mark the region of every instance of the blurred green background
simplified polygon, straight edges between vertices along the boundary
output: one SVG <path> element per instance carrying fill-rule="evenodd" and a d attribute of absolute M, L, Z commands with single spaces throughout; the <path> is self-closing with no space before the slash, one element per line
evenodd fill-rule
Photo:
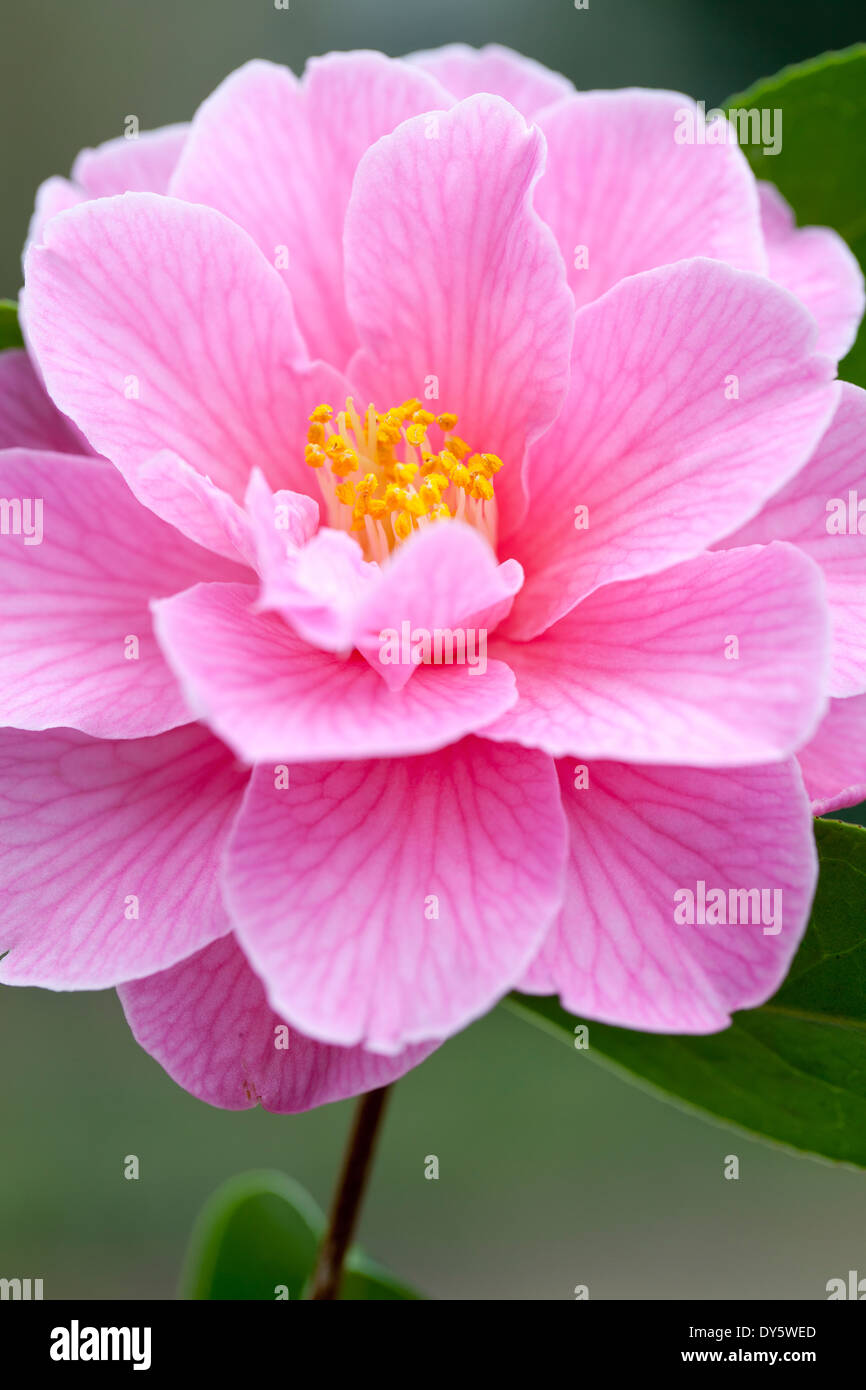
<path fill-rule="evenodd" d="M 772 1149 L 664 1104 L 500 1010 L 450 1043 L 396 1087 L 360 1235 L 369 1252 L 433 1297 L 461 1299 L 569 1299 L 576 1284 L 589 1284 L 592 1298 L 823 1298 L 827 1279 L 866 1268 L 866 1177 L 855 1172 Z M 301 69 L 307 56 L 335 48 L 372 47 L 394 54 L 455 40 L 507 43 L 563 71 L 581 87 L 647 85 L 681 89 L 712 104 L 783 65 L 866 38 L 861 1 L 763 0 L 592 0 L 586 12 L 564 0 L 291 0 L 288 12 L 265 0 L 34 0 L 13 6 L 6 0 L 0 19 L 0 117 L 3 205 L 0 221 L 0 296 L 18 294 L 20 252 L 37 184 L 50 174 L 67 172 L 78 149 L 121 133 L 125 115 L 137 114 L 143 128 L 187 118 L 225 74 L 250 57 L 268 57 Z M 211 1110 L 179 1090 L 131 1040 L 114 993 L 75 995 L 6 989 L 0 992 L 0 1276 L 43 1277 L 47 1297 L 170 1298 L 193 1219 L 206 1197 L 222 1180 L 243 1169 L 273 1167 L 292 1173 L 326 1207 L 351 1111 L 344 1103 L 298 1118 Z M 125 1181 L 122 1162 L 129 1153 L 140 1158 L 141 1180 Z M 723 1180 L 726 1154 L 740 1155 L 740 1181 Z M 440 1181 L 423 1179 L 427 1154 L 440 1157 Z"/>

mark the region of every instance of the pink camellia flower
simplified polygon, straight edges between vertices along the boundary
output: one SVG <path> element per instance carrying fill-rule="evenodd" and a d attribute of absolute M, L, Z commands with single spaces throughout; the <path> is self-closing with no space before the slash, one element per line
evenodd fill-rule
<path fill-rule="evenodd" d="M 396 62 L 369 52 L 316 59 L 303 77 L 258 61 L 229 76 L 184 129 L 102 148 L 42 193 L 27 258 L 23 318 L 30 353 L 0 356 L 0 493 L 21 503 L 21 535 L 2 537 L 0 721 L 4 982 L 64 989 L 118 986 L 134 1035 L 182 1086 L 215 1105 L 296 1110 L 373 1087 L 405 1071 L 513 988 L 553 994 L 583 1016 L 646 1030 L 703 1034 L 770 996 L 784 977 L 807 920 L 817 874 L 810 814 L 866 796 L 866 545 L 850 495 L 864 485 L 865 393 L 833 380 L 863 313 L 862 277 L 845 245 L 827 229 L 799 229 L 776 192 L 757 186 L 735 142 L 681 144 L 673 137 L 687 97 L 657 92 L 586 93 L 506 50 L 457 47 Z M 681 911 L 712 896 L 762 906 L 739 921 Z M 855 525 L 830 525 L 837 500 Z"/>

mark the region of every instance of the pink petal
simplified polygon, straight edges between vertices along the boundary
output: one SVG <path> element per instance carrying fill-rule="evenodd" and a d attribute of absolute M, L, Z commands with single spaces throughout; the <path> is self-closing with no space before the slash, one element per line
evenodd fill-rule
<path fill-rule="evenodd" d="M 516 699 L 513 675 L 503 663 L 491 660 L 482 676 L 465 667 L 421 668 L 402 692 L 392 692 L 359 654 L 344 659 L 308 645 L 277 616 L 255 611 L 256 590 L 246 585 L 201 585 L 154 605 L 156 629 L 164 654 L 182 683 L 188 702 L 245 761 L 260 762 L 372 757 L 431 752 L 492 721 Z"/>
<path fill-rule="evenodd" d="M 838 360 L 844 356 L 854 343 L 866 303 L 863 274 L 856 259 L 843 239 L 834 231 L 825 227 L 796 228 L 793 211 L 773 184 L 761 182 L 758 186 L 770 276 L 795 294 L 813 314 L 819 325 L 818 350 Z"/>
<path fill-rule="evenodd" d="M 456 98 L 462 99 L 477 93 L 490 93 L 504 97 L 528 119 L 532 119 L 543 107 L 573 93 L 573 84 L 558 72 L 551 71 L 536 61 L 498 44 L 488 44 L 478 50 L 459 42 L 438 48 L 409 54 L 407 61 L 422 68 L 433 76 Z"/>
<path fill-rule="evenodd" d="M 794 542 L 819 564 L 825 576 L 833 630 L 833 641 L 830 694 L 843 697 L 866 691 L 866 391 L 843 382 L 838 409 L 810 459 L 785 487 L 770 500 L 752 521 L 725 541 L 725 545 L 763 544 L 774 539 Z M 845 529 L 830 532 L 831 524 Z"/>
<path fill-rule="evenodd" d="M 280 271 L 291 290 L 310 354 L 343 367 L 357 346 L 357 336 L 346 309 L 343 285 L 343 223 L 357 163 L 365 149 L 409 116 L 450 105 L 448 95 L 427 75 L 375 52 L 333 53 L 310 62 L 301 84 L 287 68 L 257 60 L 246 64 L 226 79 L 198 110 L 171 191 L 179 197 L 216 207 L 247 229 L 271 264 L 281 264 L 280 247 L 287 253 L 288 266 Z"/>
<path fill-rule="evenodd" d="M 615 763 L 591 764 L 581 790 L 572 762 L 558 764 L 563 804 L 570 831 L 570 852 L 562 916 L 520 987 L 538 993 L 558 992 L 566 1009 L 609 1023 L 653 1032 L 708 1033 L 727 1027 L 733 1010 L 755 1007 L 772 995 L 784 978 L 806 924 L 817 878 L 817 865 L 809 809 L 795 761 L 776 765 L 720 772 L 676 767 L 637 768 Z M 754 914 L 725 925 L 700 925 L 697 909 L 701 881 L 707 894 L 721 888 L 728 906 L 730 889 L 765 889 L 766 899 L 753 901 Z M 689 890 L 695 897 L 695 924 L 675 920 L 680 890 Z"/>
<path fill-rule="evenodd" d="M 34 210 L 27 233 L 27 246 L 32 242 L 41 242 L 46 224 L 60 212 L 77 205 L 85 200 L 85 195 L 81 189 L 65 178 L 53 176 L 41 183 L 37 191 Z"/>
<path fill-rule="evenodd" d="M 354 613 L 353 630 L 354 643 L 393 690 L 401 690 L 418 667 L 410 663 L 382 663 L 383 630 L 402 635 L 406 623 L 410 635 L 417 630 L 429 636 L 437 630 L 464 633 L 465 652 L 474 658 L 486 657 L 487 635 L 507 613 L 524 577 L 515 561 L 498 564 L 486 541 L 472 528 L 455 520 L 428 525 L 400 545 L 383 568 L 377 582 L 367 585 Z"/>
<path fill-rule="evenodd" d="M 45 391 L 26 352 L 21 349 L 6 349 L 0 353 L 0 450 L 21 447 L 57 453 L 82 453 L 82 445 L 73 426 L 55 407 Z"/>
<path fill-rule="evenodd" d="M 307 495 L 285 491 L 272 494 L 260 470 L 253 470 L 246 492 L 245 502 L 258 555 L 284 554 L 287 548 L 298 548 L 312 540 L 319 528 L 320 510 L 318 502 Z"/>
<path fill-rule="evenodd" d="M 483 733 L 488 737 L 541 748 L 551 754 L 716 767 L 749 765 L 783 758 L 811 738 L 824 711 L 829 635 L 823 585 L 818 567 L 793 545 L 774 545 L 706 554 L 657 575 L 600 589 L 542 636 L 527 644 L 494 639 L 491 653 L 509 664 L 518 680 L 519 701 Z"/>
<path fill-rule="evenodd" d="M 38 734 L 0 730 L 0 883 L 0 950 L 10 950 L 0 965 L 2 982 L 60 989 L 97 989 L 168 967 L 229 930 L 217 883 L 218 866 L 246 779 L 224 747 L 198 726 L 190 725 L 155 738 L 108 742 L 65 729 Z"/>
<path fill-rule="evenodd" d="M 558 911 L 566 839 L 553 763 L 543 756 L 470 739 L 425 758 L 292 766 L 289 787 L 278 791 L 271 768 L 255 770 L 227 859 L 225 887 L 239 941 L 265 985 L 271 1007 L 309 1035 L 347 1047 L 361 1042 L 374 1050 L 392 1054 L 408 1043 L 448 1036 L 488 1009 L 520 976 Z"/>
<path fill-rule="evenodd" d="M 259 566 L 263 581 L 257 608 L 279 613 L 303 640 L 325 651 L 347 654 L 353 649 L 356 611 L 365 589 L 376 586 L 378 567 L 365 561 L 356 542 L 347 533 L 324 527 L 303 547 L 281 555 L 259 551 Z"/>
<path fill-rule="evenodd" d="M 366 562 L 356 541 L 346 533 L 325 527 L 316 530 L 320 509 L 312 499 L 284 491 L 272 495 L 260 473 L 254 471 L 246 497 L 256 555 L 256 565 L 262 581 L 257 608 L 279 613 L 305 641 L 326 651 L 346 653 L 352 649 L 354 615 L 362 589 L 375 580 L 379 567 Z"/>
<path fill-rule="evenodd" d="M 0 454 L 0 496 L 32 503 L 22 534 L 4 536 L 0 545 L 0 648 L 3 654 L 3 680 L 0 686 L 0 723 L 36 730 L 65 725 L 102 738 L 132 738 L 153 734 L 186 722 L 190 718 L 180 690 L 153 637 L 149 605 L 151 598 L 171 594 L 200 578 L 237 578 L 239 570 L 193 545 L 137 504 L 118 473 L 104 460 L 10 450 Z M 41 502 L 42 526 L 37 525 L 36 503 Z"/>
<path fill-rule="evenodd" d="M 252 566 L 255 561 L 255 547 L 249 518 L 244 510 L 231 496 L 170 451 L 164 451 L 140 466 L 129 480 L 135 494 L 142 504 L 196 543 L 234 562 Z"/>
<path fill-rule="evenodd" d="M 436 1042 L 410 1048 L 392 1058 L 370 1053 L 359 1047 L 344 1048 L 318 1043 L 290 1028 L 287 1047 L 278 1046 L 285 1038 L 280 1017 L 270 1009 L 262 987 L 231 934 L 166 971 L 120 986 L 119 995 L 135 1038 L 179 1084 L 202 1101 L 231 1110 L 247 1109 L 258 1103 L 275 1113 L 297 1113 L 390 1083 L 420 1063 L 438 1046 Z"/>
<path fill-rule="evenodd" d="M 651 573 L 699 553 L 750 516 L 805 463 L 832 415 L 838 391 L 829 359 L 813 355 L 814 324 L 792 296 L 764 279 L 700 259 L 666 267 L 629 279 L 577 315 L 572 387 L 559 421 L 531 451 L 528 469 L 530 511 L 519 533 L 499 547 L 521 561 L 528 577 L 509 621 L 509 633 L 524 639 L 544 629 L 600 584 Z"/>
<path fill-rule="evenodd" d="M 531 208 L 532 190 L 544 162 L 542 136 L 498 97 L 475 96 L 435 118 L 413 118 L 368 151 L 358 167 L 345 229 L 347 298 L 364 348 L 349 372 L 380 409 L 417 395 L 435 410 L 458 413 L 458 433 L 474 450 L 498 454 L 506 464 L 495 480 L 502 531 L 508 531 L 525 506 L 521 474 L 525 448 L 557 415 L 567 387 L 573 308 L 561 261 L 550 231 Z"/>
<path fill-rule="evenodd" d="M 814 815 L 823 815 L 843 807 L 854 805 L 866 799 L 866 694 L 851 698 L 831 700 L 829 710 L 810 743 L 800 750 L 798 756 Z"/>
<path fill-rule="evenodd" d="M 55 176 L 46 180 L 38 189 L 35 209 L 28 233 L 28 242 L 42 242 L 45 224 L 58 213 L 89 199 L 134 191 L 166 192 L 188 129 L 186 125 L 176 125 L 138 134 L 137 138 L 120 138 L 108 141 L 95 149 L 85 149 L 78 156 L 73 167 L 72 181 Z"/>
<path fill-rule="evenodd" d="M 535 207 L 555 232 L 578 306 L 594 300 L 626 276 L 698 255 L 724 261 L 740 269 L 765 272 L 766 264 L 754 176 L 737 144 L 678 143 L 677 136 L 694 119 L 696 133 L 707 134 L 698 108 L 690 98 L 675 92 L 634 89 L 580 93 L 560 102 L 538 119 L 548 145 L 547 169 L 536 190 Z"/>
<path fill-rule="evenodd" d="M 131 191 L 166 193 L 189 131 L 188 124 L 177 124 L 139 133 L 136 137 L 122 137 L 110 140 L 94 149 L 85 149 L 76 158 L 72 171 L 72 180 L 79 185 L 90 198 L 100 198 Z"/>
<path fill-rule="evenodd" d="M 133 481 L 139 468 L 165 448 L 181 456 L 189 465 L 240 501 L 253 466 L 261 467 L 273 486 L 308 486 L 310 471 L 302 460 L 309 410 L 323 397 L 339 395 L 345 384 L 328 369 L 306 369 L 290 296 L 277 271 L 266 262 L 245 232 L 214 210 L 147 193 L 132 193 L 77 207 L 53 220 L 44 246 L 31 247 L 27 257 L 26 328 L 52 399 L 80 426 L 92 444 Z"/>

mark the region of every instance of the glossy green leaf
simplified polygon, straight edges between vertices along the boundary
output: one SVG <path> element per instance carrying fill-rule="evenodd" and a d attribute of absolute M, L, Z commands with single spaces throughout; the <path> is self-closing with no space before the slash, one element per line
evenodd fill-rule
<path fill-rule="evenodd" d="M 861 44 L 781 71 L 775 76 L 761 81 L 725 103 L 726 108 L 766 109 L 782 111 L 782 142 L 779 154 L 766 154 L 761 144 L 743 144 L 743 150 L 758 178 L 774 182 L 795 210 L 799 225 L 827 225 L 840 232 L 866 270 L 866 45 Z M 856 344 L 840 367 L 840 376 L 866 387 L 866 330 L 862 327 Z"/>
<path fill-rule="evenodd" d="M 0 351 L 11 347 L 23 347 L 23 339 L 19 325 L 17 304 L 11 300 L 0 299 Z"/>
<path fill-rule="evenodd" d="M 197 1300 L 276 1300 L 288 1296 L 289 1301 L 303 1299 L 325 1228 L 325 1216 L 304 1188 L 278 1172 L 250 1172 L 230 1179 L 209 1199 L 199 1217 L 192 1236 L 181 1282 L 181 1298 Z M 356 1248 L 349 1252 L 341 1289 L 341 1301 L 406 1301 L 421 1297 Z"/>
<path fill-rule="evenodd" d="M 822 871 L 809 926 L 784 985 L 766 1005 L 736 1014 L 731 1028 L 710 1036 L 670 1036 L 641 1033 L 589 1022 L 589 1049 L 575 1054 L 604 1062 L 670 1100 L 699 1109 L 718 1120 L 740 1126 L 757 1136 L 829 1159 L 866 1167 L 866 829 L 830 820 L 814 823 Z M 555 999 L 517 995 L 507 1002 L 523 1016 L 574 1046 L 576 1019 L 562 1010 Z"/>

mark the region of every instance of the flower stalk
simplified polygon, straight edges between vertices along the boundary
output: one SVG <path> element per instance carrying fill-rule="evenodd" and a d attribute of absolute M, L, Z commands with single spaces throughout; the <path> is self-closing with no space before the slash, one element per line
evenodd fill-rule
<path fill-rule="evenodd" d="M 310 1296 L 311 1300 L 334 1300 L 338 1298 L 345 1260 L 356 1226 L 388 1097 L 393 1086 L 388 1085 L 369 1092 L 362 1096 L 358 1104 L 328 1222 L 328 1226 L 321 1246 L 312 1280 Z"/>

